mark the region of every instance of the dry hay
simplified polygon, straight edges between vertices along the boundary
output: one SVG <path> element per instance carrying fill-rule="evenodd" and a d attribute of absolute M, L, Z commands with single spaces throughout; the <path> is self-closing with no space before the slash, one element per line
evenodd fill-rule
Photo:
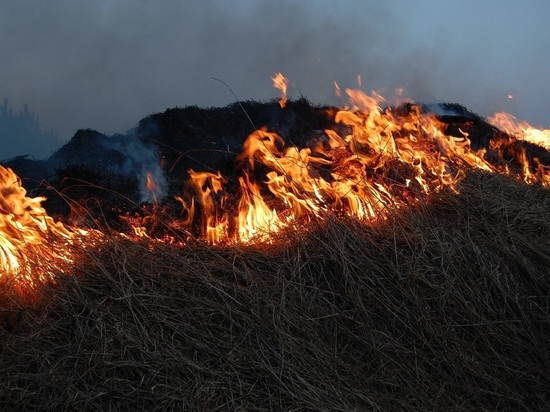
<path fill-rule="evenodd" d="M 199 244 L 181 248 L 113 240 L 100 251 L 89 251 L 72 273 L 60 278 L 47 299 L 27 307 L 4 309 L 0 351 L 0 410 L 290 410 L 541 410 L 550 408 L 550 240 L 550 192 L 502 177 L 472 172 L 461 184 L 461 194 L 446 193 L 415 210 L 405 211 L 389 221 L 369 227 L 328 217 L 325 223 L 282 233 L 274 246 L 216 247 Z"/>

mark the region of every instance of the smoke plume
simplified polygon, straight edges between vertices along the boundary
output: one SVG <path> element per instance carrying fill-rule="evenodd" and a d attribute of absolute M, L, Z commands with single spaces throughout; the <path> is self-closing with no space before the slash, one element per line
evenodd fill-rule
<path fill-rule="evenodd" d="M 206 0 L 200 2 L 127 0 L 112 2 L 81 2 L 20 0 L 0 4 L 0 35 L 3 40 L 0 98 L 6 97 L 18 108 L 26 104 L 39 115 L 45 130 L 53 129 L 60 137 L 47 142 L 36 142 L 35 149 L 47 153 L 69 139 L 79 128 L 91 128 L 105 133 L 124 132 L 146 115 L 176 106 L 223 106 L 234 101 L 232 94 L 212 77 L 224 80 L 240 99 L 271 99 L 279 95 L 272 87 L 271 77 L 279 71 L 290 79 L 289 98 L 304 96 L 316 103 L 343 103 L 334 96 L 333 81 L 344 87 L 356 87 L 358 74 L 366 91 L 377 90 L 390 97 L 396 87 L 404 87 L 406 96 L 420 102 L 441 101 L 458 102 L 485 116 L 504 109 L 535 125 L 548 126 L 549 62 L 546 41 L 550 34 L 546 18 L 550 13 L 550 3 L 542 0 L 523 2 L 510 0 L 477 2 L 445 2 L 396 0 L 388 2 L 306 0 L 302 1 L 237 0 L 229 2 Z M 17 145 L 4 145 L 0 158 L 22 154 Z M 3 142 L 11 137 L 1 136 Z"/>

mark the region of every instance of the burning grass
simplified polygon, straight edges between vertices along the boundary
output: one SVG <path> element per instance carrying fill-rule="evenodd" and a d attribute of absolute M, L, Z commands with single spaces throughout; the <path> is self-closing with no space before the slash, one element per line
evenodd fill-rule
<path fill-rule="evenodd" d="M 550 408 L 550 192 L 538 186 L 530 186 L 504 176 L 472 170 L 459 184 L 459 193 L 447 189 L 381 222 L 364 225 L 352 219 L 333 218 L 277 232 L 273 244 L 218 246 L 195 243 L 179 248 L 161 243 L 137 242 L 113 236 L 100 249 L 88 249 L 72 270 L 45 291 L 49 298 L 24 306 L 4 305 L 2 316 L 0 362 L 0 409 L 89 410 L 542 410 Z"/>

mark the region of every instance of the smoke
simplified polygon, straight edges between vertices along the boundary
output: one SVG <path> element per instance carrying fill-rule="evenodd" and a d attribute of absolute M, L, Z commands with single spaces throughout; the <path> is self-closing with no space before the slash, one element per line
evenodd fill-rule
<path fill-rule="evenodd" d="M 137 176 L 139 185 L 140 195 L 140 201 L 148 203 L 156 203 L 165 195 L 168 185 L 166 177 L 161 167 L 161 163 L 158 152 L 152 147 L 145 144 L 138 138 L 130 133 L 125 139 L 114 139 L 102 140 L 101 143 L 106 150 L 114 150 L 123 155 L 124 162 L 120 165 L 109 165 L 114 173 L 133 177 Z"/>
<path fill-rule="evenodd" d="M 448 2 L 394 0 L 386 2 L 351 0 L 343 2 L 321 0 L 235 1 L 204 0 L 199 2 L 128 0 L 105 2 L 84 2 L 21 0 L 0 3 L 0 35 L 2 39 L 0 74 L 0 97 L 7 97 L 17 108 L 26 104 L 39 115 L 44 129 L 54 130 L 61 139 L 39 144 L 42 153 L 50 151 L 80 128 L 91 128 L 105 133 L 124 132 L 146 115 L 176 106 L 223 106 L 235 100 L 230 92 L 212 77 L 223 79 L 241 100 L 276 98 L 280 93 L 272 88 L 271 76 L 280 71 L 290 79 L 289 98 L 304 96 L 316 103 L 343 103 L 334 96 L 333 82 L 337 81 L 342 87 L 356 87 L 356 77 L 360 74 L 365 91 L 377 90 L 388 96 L 401 85 L 407 96 L 417 101 L 448 101 L 461 103 L 484 116 L 505 109 L 533 124 L 548 124 L 550 57 L 545 43 L 550 33 L 546 18 L 550 13 L 550 3 L 543 1 L 500 0 Z M 6 152 L 0 158 L 22 153 Z"/>

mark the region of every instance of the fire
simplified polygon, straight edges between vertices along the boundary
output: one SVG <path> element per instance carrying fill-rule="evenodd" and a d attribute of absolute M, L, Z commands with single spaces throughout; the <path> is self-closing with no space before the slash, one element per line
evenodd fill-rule
<path fill-rule="evenodd" d="M 128 231 L 113 235 L 131 239 L 143 239 L 152 248 L 159 242 L 183 246 L 197 236 L 211 244 L 271 242 L 276 231 L 313 221 L 322 221 L 331 215 L 348 216 L 372 225 L 390 218 L 404 208 L 424 202 L 433 194 L 445 190 L 458 191 L 458 183 L 468 168 L 489 172 L 512 173 L 508 163 L 489 163 L 484 149 L 475 151 L 471 145 L 468 132 L 460 129 L 452 135 L 447 134 L 448 127 L 433 114 L 425 112 L 422 106 L 409 103 L 390 106 L 384 97 L 375 92 L 367 94 L 360 90 L 342 89 L 335 83 L 337 94 L 348 96 L 349 107 L 327 110 L 323 112 L 332 117 L 337 127 L 316 132 L 299 147 L 288 143 L 278 134 L 265 128 L 253 131 L 243 143 L 243 150 L 236 158 L 234 175 L 227 177 L 218 172 L 188 170 L 182 191 L 169 214 L 160 202 L 164 195 L 164 177 L 147 170 L 140 180 L 142 198 L 154 203 L 152 212 L 144 216 L 127 214 L 119 217 L 128 224 Z M 103 233 L 96 230 L 83 230 L 54 221 L 42 206 L 43 197 L 29 198 L 17 175 L 10 169 L 0 166 L 0 284 L 28 297 L 42 283 L 55 281 L 56 276 L 69 270 L 82 249 L 99 246 Z M 490 150 L 503 154 L 508 149 L 517 162 L 514 172 L 526 182 L 550 186 L 550 170 L 521 145 L 516 145 L 518 138 L 550 150 L 550 130 L 537 129 L 505 113 L 496 113 L 489 121 L 495 126 L 514 136 L 491 142 Z M 282 93 L 279 104 L 285 108 L 288 80 L 279 72 L 272 80 Z"/>
<path fill-rule="evenodd" d="M 273 86 L 278 89 L 281 90 L 281 97 L 279 101 L 281 108 L 283 108 L 286 106 L 287 98 L 287 89 L 289 81 L 288 80 L 283 74 L 279 72 L 273 78 L 272 76 Z"/>
<path fill-rule="evenodd" d="M 453 187 L 456 182 L 457 166 L 468 166 L 493 172 L 493 167 L 483 159 L 484 153 L 471 150 L 467 136 L 459 138 L 444 135 L 435 117 L 421 115 L 417 112 L 398 117 L 391 112 L 382 110 L 379 104 L 385 100 L 375 92 L 369 96 L 360 91 L 347 89 L 347 94 L 354 105 L 352 109 L 338 111 L 335 115 L 335 121 L 349 127 L 350 134 L 342 137 L 332 130 L 325 130 L 325 138 L 312 143 L 309 147 L 300 149 L 294 146 L 285 147 L 283 139 L 275 133 L 262 130 L 252 133 L 245 142 L 243 152 L 237 159 L 253 171 L 257 162 L 270 169 L 264 180 L 270 192 L 287 206 L 290 212 L 290 219 L 304 219 L 322 218 L 325 213 L 336 212 L 362 219 L 374 221 L 387 218 L 390 213 L 422 195 L 436 192 L 447 186 Z M 400 175 L 389 175 L 397 169 L 401 171 Z"/>
<path fill-rule="evenodd" d="M 225 180 L 218 171 L 217 174 L 206 172 L 196 172 L 189 169 L 190 179 L 190 184 L 196 191 L 199 196 L 200 202 L 202 209 L 203 232 L 205 233 L 209 243 L 217 243 L 224 237 L 227 230 L 227 215 L 223 210 L 225 197 L 220 196 L 219 207 L 216 207 L 215 199 L 215 195 L 221 194 L 223 185 Z M 191 214 L 191 209 L 188 213 Z"/>
<path fill-rule="evenodd" d="M 430 196 L 443 190 L 458 191 L 458 183 L 468 169 L 508 173 L 507 164 L 493 164 L 486 159 L 485 150 L 473 150 L 468 132 L 460 129 L 452 135 L 447 134 L 447 126 L 433 114 L 424 112 L 422 106 L 408 103 L 390 107 L 384 97 L 374 91 L 369 94 L 359 90 L 342 89 L 335 83 L 338 94 L 347 94 L 349 107 L 327 110 L 337 127 L 319 131 L 299 147 L 288 143 L 278 134 L 265 128 L 253 131 L 243 143 L 243 150 L 236 158 L 235 175 L 228 177 L 219 172 L 187 170 L 183 192 L 175 197 L 179 215 L 165 213 L 158 203 L 163 191 L 151 172 L 145 174 L 147 198 L 155 202 L 153 213 L 144 217 L 134 216 L 120 217 L 132 227 L 133 236 L 147 240 L 182 244 L 197 236 L 211 243 L 270 241 L 274 233 L 292 225 L 322 220 L 329 215 L 348 216 L 371 225 L 388 219 L 400 210 L 425 201 Z M 40 205 L 43 198 L 28 198 L 17 176 L 8 168 L 0 170 L 0 265 L 4 276 L 30 276 L 37 260 L 71 263 L 69 248 L 79 231 L 54 222 Z M 503 113 L 497 113 L 491 122 L 501 128 L 550 149 L 549 131 L 536 129 Z M 515 171 L 526 181 L 550 185 L 550 171 L 541 166 L 536 171 L 525 152 L 515 157 L 522 166 Z M 280 105 L 285 108 L 288 80 L 279 72 L 272 80 L 282 93 Z M 157 236 L 159 225 L 168 228 L 168 234 Z"/>
<path fill-rule="evenodd" d="M 49 216 L 41 205 L 43 197 L 29 198 L 19 178 L 11 169 L 0 166 L 0 279 L 4 285 L 11 285 L 15 290 L 24 291 L 36 287 L 37 283 L 52 280 L 55 271 L 73 262 L 69 247 L 73 242 L 78 234 L 87 234 L 84 230 L 76 231 L 67 227 L 60 222 L 56 222 Z"/>
<path fill-rule="evenodd" d="M 269 241 L 270 235 L 292 224 L 324 219 L 329 214 L 350 216 L 371 224 L 387 219 L 398 210 L 425 200 L 429 196 L 444 189 L 458 191 L 457 184 L 467 168 L 483 170 L 490 173 L 504 171 L 486 160 L 485 149 L 476 151 L 472 149 L 468 133 L 459 129 L 461 136 L 452 136 L 445 133 L 447 127 L 433 115 L 422 112 L 422 106 L 410 104 L 406 110 L 391 106 L 383 108 L 387 103 L 386 98 L 375 92 L 367 94 L 359 90 L 345 89 L 351 107 L 333 111 L 334 122 L 342 126 L 336 130 L 327 129 L 302 147 L 287 144 L 281 136 L 265 128 L 253 131 L 243 143 L 243 150 L 236 159 L 237 178 L 232 181 L 219 173 L 188 171 L 189 177 L 183 195 L 176 198 L 184 208 L 179 226 L 190 233 L 198 228 L 202 236 L 211 244 L 233 241 L 246 242 Z M 521 172 L 525 181 L 547 183 L 543 173 L 533 173 L 525 157 Z M 281 73 L 273 78 L 275 86 L 283 91 L 282 107 L 288 81 Z M 238 201 L 232 201 L 226 185 L 239 186 Z M 335 82 L 338 93 L 343 92 Z"/>
<path fill-rule="evenodd" d="M 535 127 L 524 121 L 519 121 L 511 114 L 504 112 L 497 112 L 487 120 L 493 125 L 504 131 L 515 135 L 520 139 L 528 141 L 550 150 L 550 129 L 540 129 Z"/>
<path fill-rule="evenodd" d="M 145 202 L 152 202 L 157 204 L 164 194 L 164 191 L 162 187 L 164 182 L 160 180 L 164 179 L 164 177 L 160 171 L 153 172 L 148 170 L 142 175 L 140 175 L 140 180 L 141 186 L 140 190 L 141 194 L 141 200 Z"/>
<path fill-rule="evenodd" d="M 158 199 L 157 198 L 157 193 L 159 193 L 160 189 L 159 187 L 153 178 L 152 173 L 147 171 L 146 176 L 146 188 L 153 198 L 155 203 L 157 203 Z"/>
<path fill-rule="evenodd" d="M 340 86 L 338 85 L 336 81 L 334 83 L 334 89 L 335 87 L 334 91 L 335 95 L 339 97 L 342 95 Z"/>
<path fill-rule="evenodd" d="M 239 177 L 239 180 L 242 194 L 239 205 L 238 223 L 239 231 L 238 235 L 240 240 L 245 242 L 255 239 L 261 239 L 268 240 L 270 234 L 275 232 L 284 226 L 277 213 L 276 210 L 269 208 L 261 195 L 259 186 L 251 182 L 246 172 L 243 177 Z"/>
<path fill-rule="evenodd" d="M 186 218 L 180 220 L 184 228 L 191 228 L 196 221 L 201 221 L 201 232 L 209 243 L 214 244 L 226 241 L 232 237 L 231 232 L 237 232 L 237 237 L 242 241 L 247 241 L 264 237 L 266 233 L 272 233 L 283 226 L 276 212 L 268 207 L 260 193 L 260 189 L 258 185 L 250 181 L 249 176 L 246 172 L 238 178 L 240 187 L 241 197 L 238 203 L 236 217 L 232 215 L 232 210 L 226 206 L 228 199 L 223 187 L 228 182 L 220 173 L 196 172 L 191 169 L 189 173 L 187 200 L 181 197 L 176 198 L 182 205 Z"/>
<path fill-rule="evenodd" d="M 374 223 L 386 219 L 397 210 L 420 200 L 445 188 L 455 190 L 464 168 L 475 168 L 490 172 L 497 170 L 484 159 L 485 152 L 472 150 L 467 132 L 458 137 L 443 134 L 444 127 L 434 116 L 421 113 L 420 106 L 411 106 L 410 112 L 404 113 L 382 108 L 385 98 L 373 91 L 369 96 L 361 91 L 346 89 L 352 107 L 334 112 L 334 120 L 343 126 L 344 134 L 328 129 L 305 147 L 288 146 L 281 136 L 264 128 L 251 133 L 243 144 L 243 151 L 237 158 L 238 184 L 240 188 L 240 199 L 232 204 L 225 188 L 230 181 L 219 173 L 188 171 L 189 177 L 184 195 L 177 198 L 183 209 L 182 227 L 190 231 L 199 226 L 202 236 L 212 244 L 234 240 L 245 242 L 268 239 L 269 235 L 294 222 L 304 222 L 324 218 L 327 214 L 335 213 Z"/>

